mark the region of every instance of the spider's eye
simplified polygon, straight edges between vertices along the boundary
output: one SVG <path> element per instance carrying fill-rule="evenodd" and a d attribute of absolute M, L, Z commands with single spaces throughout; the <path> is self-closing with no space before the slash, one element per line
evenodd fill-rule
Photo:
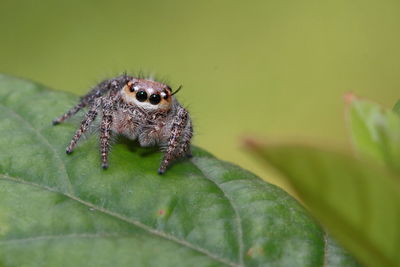
<path fill-rule="evenodd" d="M 136 90 L 135 91 L 136 82 L 129 81 L 126 85 L 127 85 L 130 92 L 135 92 Z"/>
<path fill-rule="evenodd" d="M 166 89 L 164 89 L 163 92 L 164 93 L 163 97 L 166 101 L 168 98 L 168 93 Z"/>
<path fill-rule="evenodd" d="M 143 102 L 147 100 L 147 93 L 144 91 L 139 91 L 136 95 L 136 99 L 141 102 Z"/>
<path fill-rule="evenodd" d="M 149 99 L 150 103 L 154 105 L 157 105 L 161 100 L 161 98 L 159 94 L 152 94 Z"/>

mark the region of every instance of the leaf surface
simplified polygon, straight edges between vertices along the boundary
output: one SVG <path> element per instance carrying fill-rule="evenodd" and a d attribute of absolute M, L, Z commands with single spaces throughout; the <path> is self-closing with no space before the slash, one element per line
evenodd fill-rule
<path fill-rule="evenodd" d="M 7 76 L 0 75 L 0 266 L 260 266 L 353 266 L 354 262 L 341 248 L 334 244 L 298 203 L 281 189 L 267 183 L 250 173 L 234 165 L 219 160 L 199 148 L 194 148 L 194 159 L 177 162 L 162 176 L 156 174 L 162 154 L 138 147 L 135 142 L 120 138 L 113 144 L 109 169 L 105 171 L 101 169 L 96 134 L 80 143 L 72 155 L 65 155 L 65 148 L 79 123 L 73 120 L 54 127 L 50 122 L 77 102 L 78 96 L 49 90 L 41 85 Z"/>

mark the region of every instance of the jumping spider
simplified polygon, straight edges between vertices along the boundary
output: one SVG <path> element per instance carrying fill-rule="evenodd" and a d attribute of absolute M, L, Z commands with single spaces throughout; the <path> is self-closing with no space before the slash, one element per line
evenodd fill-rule
<path fill-rule="evenodd" d="M 76 114 L 81 108 L 90 107 L 79 128 L 74 135 L 66 150 L 67 154 L 71 154 L 81 136 L 86 131 L 101 111 L 100 134 L 100 148 L 102 165 L 104 169 L 108 168 L 108 156 L 111 134 L 121 134 L 133 140 L 138 139 L 139 144 L 144 147 L 158 145 L 164 153 L 158 172 L 160 174 L 164 173 L 169 164 L 174 160 L 182 157 L 191 156 L 190 143 L 193 133 L 192 122 L 187 111 L 177 100 L 174 95 L 179 89 L 173 92 L 168 85 L 149 79 L 137 78 L 125 75 L 103 81 L 96 86 L 87 94 L 80 99 L 79 103 L 64 114 L 52 122 L 56 125 Z"/>

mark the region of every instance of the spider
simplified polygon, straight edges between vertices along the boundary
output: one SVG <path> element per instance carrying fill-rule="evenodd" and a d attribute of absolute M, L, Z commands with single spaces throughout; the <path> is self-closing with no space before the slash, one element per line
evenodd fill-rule
<path fill-rule="evenodd" d="M 173 160 L 184 157 L 191 157 L 190 143 L 193 133 L 192 123 L 188 112 L 178 101 L 174 96 L 181 88 L 174 91 L 166 84 L 149 79 L 132 77 L 125 74 L 114 78 L 102 81 L 84 96 L 80 100 L 77 105 L 73 107 L 63 115 L 53 120 L 53 125 L 59 124 L 74 115 L 83 108 L 88 107 L 89 109 L 66 149 L 66 154 L 71 154 L 82 134 L 86 132 L 94 121 L 99 113 L 101 113 L 100 132 L 100 148 L 102 168 L 107 169 L 111 134 L 121 134 L 132 140 L 137 139 L 140 145 L 145 147 L 158 145 L 164 153 L 158 172 L 162 175 Z"/>

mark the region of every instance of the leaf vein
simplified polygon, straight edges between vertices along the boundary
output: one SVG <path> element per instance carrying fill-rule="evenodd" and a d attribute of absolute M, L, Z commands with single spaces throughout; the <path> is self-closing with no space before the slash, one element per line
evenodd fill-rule
<path fill-rule="evenodd" d="M 76 233 L 70 233 L 72 234 L 52 235 L 36 236 L 21 238 L 10 239 L 0 240 L 0 245 L 5 245 L 11 243 L 19 243 L 32 242 L 45 240 L 60 239 L 65 239 L 86 238 L 117 238 L 121 237 L 121 238 L 137 236 L 130 233 Z"/>
<path fill-rule="evenodd" d="M 243 233 L 243 229 L 242 225 L 241 220 L 237 206 L 235 205 L 233 200 L 221 186 L 204 172 L 202 168 L 197 164 L 195 160 L 192 159 L 191 161 L 202 173 L 207 179 L 213 183 L 220 189 L 231 206 L 235 214 L 235 218 L 237 223 L 237 233 L 238 231 L 237 237 L 239 248 L 239 261 L 241 266 L 244 266 L 244 262 L 243 257 L 244 252 Z"/>
<path fill-rule="evenodd" d="M 328 238 L 326 232 L 324 232 L 323 235 L 324 250 L 323 257 L 323 267 L 329 266 L 328 265 L 328 248 L 329 250 L 328 243 Z"/>

